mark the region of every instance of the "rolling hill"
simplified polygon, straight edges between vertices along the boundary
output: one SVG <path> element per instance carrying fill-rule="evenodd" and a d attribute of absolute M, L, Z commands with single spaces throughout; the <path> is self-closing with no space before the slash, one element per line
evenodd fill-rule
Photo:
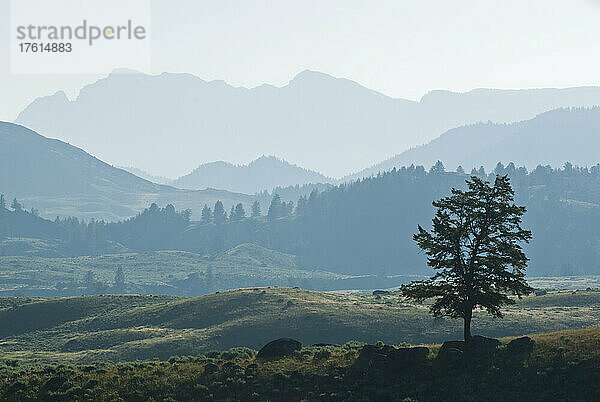
<path fill-rule="evenodd" d="M 432 319 L 426 306 L 408 303 L 397 295 L 365 296 L 325 293 L 287 288 L 251 288 L 212 294 L 196 298 L 180 298 L 149 296 L 94 296 L 48 299 L 0 299 L 5 307 L 0 310 L 0 320 L 6 324 L 0 330 L 4 357 L 41 357 L 47 359 L 80 360 L 106 359 L 111 360 L 166 359 L 174 355 L 191 355 L 242 346 L 257 349 L 272 339 L 291 337 L 307 345 L 318 343 L 342 344 L 349 341 L 374 343 L 380 340 L 390 344 L 411 343 L 434 343 L 461 336 L 461 322 L 448 319 Z M 526 297 L 507 310 L 504 319 L 495 319 L 477 312 L 474 319 L 474 333 L 497 337 L 580 328 L 600 324 L 600 294 L 596 292 L 568 292 Z"/>
<path fill-rule="evenodd" d="M 595 150 L 600 148 L 600 108 L 559 109 L 543 113 L 530 120 L 509 124 L 481 123 L 452 129 L 425 145 L 413 148 L 351 176 L 345 179 L 352 179 L 368 176 L 397 167 L 412 165 L 433 166 L 439 159 L 448 168 L 453 170 L 460 165 L 468 172 L 474 167 L 484 166 L 488 171 L 493 169 L 498 162 L 509 163 L 533 169 L 540 165 L 549 165 L 560 168 L 566 161 L 579 166 L 591 166 L 597 164 L 599 159 Z"/>
<path fill-rule="evenodd" d="M 250 194 L 254 194 L 265 190 L 270 191 L 275 188 L 316 183 L 327 183 L 332 180 L 319 173 L 302 168 L 272 156 L 263 156 L 245 165 L 235 165 L 220 161 L 201 165 L 190 173 L 169 183 L 177 188 L 188 189 L 197 189 L 216 188 L 229 191 Z"/>
<path fill-rule="evenodd" d="M 240 202 L 249 207 L 254 200 L 251 196 L 219 190 L 186 191 L 150 182 L 123 170 L 114 167 L 65 142 L 47 138 L 25 127 L 5 122 L 0 122 L 0 192 L 5 194 L 8 199 L 17 198 L 28 207 L 35 207 L 43 217 L 72 216 L 87 218 L 103 219 L 111 221 L 126 218 L 136 214 L 153 202 L 161 204 L 173 203 L 178 209 L 192 208 L 198 214 L 205 202 L 212 205 L 219 198 L 228 209 L 232 204 Z"/>
<path fill-rule="evenodd" d="M 600 88 L 590 87 L 563 89 L 515 90 L 496 90 L 480 89 L 465 93 L 434 91 L 426 94 L 419 102 L 392 98 L 364 87 L 355 82 L 312 71 L 301 72 L 282 88 L 266 85 L 250 89 L 233 87 L 222 81 L 208 82 L 189 74 L 162 74 L 153 76 L 127 70 L 117 70 L 105 78 L 84 87 L 75 100 L 69 100 L 63 92 L 37 99 L 21 112 L 16 122 L 78 146 L 115 165 L 134 166 L 156 175 L 176 177 L 189 172 L 201 162 L 219 160 L 242 163 L 264 154 L 276 155 L 332 177 L 341 177 L 369 166 L 409 147 L 423 144 L 449 129 L 482 121 L 511 122 L 529 119 L 540 113 L 560 107 L 600 105 Z"/>

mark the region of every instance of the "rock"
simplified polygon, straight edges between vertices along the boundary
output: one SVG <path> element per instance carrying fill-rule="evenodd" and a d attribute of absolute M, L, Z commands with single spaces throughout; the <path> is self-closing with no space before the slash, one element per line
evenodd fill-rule
<path fill-rule="evenodd" d="M 383 290 L 374 290 L 372 294 L 376 296 L 377 295 L 390 295 L 391 293 L 391 292 Z"/>
<path fill-rule="evenodd" d="M 439 351 L 438 355 L 446 350 L 450 348 L 458 349 L 459 350 L 464 351 L 465 345 L 464 341 L 447 341 L 442 344 L 442 345 Z"/>
<path fill-rule="evenodd" d="M 464 341 L 448 341 L 444 342 L 438 353 L 438 360 L 448 363 L 453 363 L 467 357 L 476 361 L 489 358 L 493 356 L 501 342 L 496 339 L 476 335 L 472 337 L 470 344 L 466 345 Z"/>
<path fill-rule="evenodd" d="M 429 349 L 426 347 L 414 347 L 410 348 L 397 348 L 393 360 L 399 363 L 406 365 L 418 365 L 424 363 L 429 353 Z"/>
<path fill-rule="evenodd" d="M 535 290 L 535 296 L 542 296 L 547 294 L 547 291 L 545 290 Z"/>
<path fill-rule="evenodd" d="M 457 348 L 449 347 L 442 352 L 438 353 L 438 360 L 446 364 L 450 365 L 454 365 L 462 361 L 464 357 L 463 351 Z"/>
<path fill-rule="evenodd" d="M 437 356 L 437 360 L 445 364 L 455 365 L 458 362 L 463 360 L 464 354 L 465 345 L 464 341 L 447 341 L 442 344 Z"/>
<path fill-rule="evenodd" d="M 371 368 L 382 369 L 395 368 L 400 369 L 410 367 L 414 367 L 423 363 L 429 353 L 429 349 L 425 347 L 403 348 L 398 348 L 388 345 L 377 346 L 375 345 L 365 345 L 362 349 L 357 359 L 354 364 L 355 368 L 363 370 Z"/>
<path fill-rule="evenodd" d="M 207 374 L 212 374 L 218 371 L 219 367 L 216 364 L 212 363 L 207 363 L 204 367 L 204 373 Z"/>
<path fill-rule="evenodd" d="M 533 351 L 535 345 L 535 341 L 529 337 L 521 337 L 515 339 L 511 341 L 506 345 L 506 349 L 509 353 L 514 354 L 525 355 L 529 356 Z"/>
<path fill-rule="evenodd" d="M 275 340 L 268 343 L 259 350 L 257 357 L 260 359 L 275 359 L 280 358 L 291 355 L 297 350 L 301 349 L 302 345 L 300 342 L 290 338 L 282 338 Z"/>
<path fill-rule="evenodd" d="M 472 337 L 471 342 L 468 346 L 468 352 L 475 355 L 489 355 L 494 353 L 500 345 L 501 343 L 499 340 L 482 336 L 476 335 Z"/>

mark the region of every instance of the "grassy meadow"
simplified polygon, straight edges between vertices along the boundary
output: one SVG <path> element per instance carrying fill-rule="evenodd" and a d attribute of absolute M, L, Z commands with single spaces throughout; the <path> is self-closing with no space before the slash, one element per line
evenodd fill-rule
<path fill-rule="evenodd" d="M 351 341 L 371 343 L 382 341 L 388 344 L 432 344 L 462 337 L 462 323 L 457 320 L 431 318 L 426 305 L 408 303 L 396 294 L 377 296 L 329 293 L 290 288 L 259 287 L 216 293 L 194 298 L 184 298 L 168 296 L 118 296 L 114 295 L 56 298 L 0 298 L 0 321 L 5 323 L 0 330 L 0 349 L 5 359 L 86 362 L 101 360 L 128 361 L 158 358 L 164 360 L 174 356 L 198 355 L 213 350 L 226 350 L 233 347 L 247 347 L 257 350 L 271 340 L 289 336 L 307 345 L 320 343 L 341 344 Z M 600 291 L 554 291 L 542 296 L 528 296 L 506 309 L 504 319 L 494 319 L 481 312 L 476 312 L 473 323 L 473 334 L 501 337 L 575 329 L 600 325 Z"/>

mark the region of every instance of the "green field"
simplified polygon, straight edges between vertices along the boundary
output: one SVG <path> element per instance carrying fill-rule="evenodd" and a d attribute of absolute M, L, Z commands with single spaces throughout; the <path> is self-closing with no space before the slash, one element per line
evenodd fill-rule
<path fill-rule="evenodd" d="M 94 296 L 44 299 L 8 298 L 1 299 L 0 321 L 4 323 L 0 331 L 3 358 L 51 361 L 67 360 L 72 361 L 164 359 L 177 355 L 197 355 L 212 350 L 222 350 L 242 346 L 258 349 L 273 338 L 290 337 L 307 344 L 321 343 L 342 344 L 348 341 L 423 344 L 461 338 L 462 324 L 457 320 L 431 318 L 426 306 L 408 303 L 396 295 L 366 296 L 316 292 L 290 288 L 250 288 L 212 294 L 196 298 L 186 298 L 147 296 Z M 600 325 L 600 291 L 567 291 L 527 297 L 507 309 L 503 319 L 493 319 L 481 313 L 475 314 L 472 333 L 498 337 L 572 329 Z"/>
<path fill-rule="evenodd" d="M 51 311 L 65 312 L 65 306 L 75 310 L 68 318 L 49 317 L 43 322 L 30 322 L 29 327 L 41 327 L 27 335 L 13 336 L 4 342 L 3 358 L 0 362 L 0 400 L 17 400 L 172 401 L 176 400 L 229 401 L 359 401 L 382 400 L 418 401 L 477 400 L 497 401 L 520 400 L 546 401 L 553 400 L 590 401 L 600 398 L 600 329 L 597 327 L 531 335 L 536 344 L 531 355 L 515 355 L 505 346 L 512 338 L 503 338 L 501 348 L 490 358 L 461 363 L 445 363 L 437 358 L 439 345 L 427 345 L 430 351 L 424 362 L 402 366 L 377 365 L 366 368 L 358 362 L 363 343 L 356 342 L 327 346 L 305 346 L 288 357 L 272 360 L 258 359 L 255 349 L 235 348 L 218 352 L 192 350 L 193 338 L 199 341 L 193 330 L 182 328 L 210 325 L 225 332 L 228 325 L 206 308 L 220 298 L 228 304 L 233 304 L 233 293 L 190 300 L 176 300 L 133 297 L 109 298 L 92 297 L 42 301 L 12 300 L 15 306 L 2 311 L 2 319 L 9 319 L 12 310 L 30 318 L 39 318 Z M 152 360 L 129 362 L 75 362 L 87 352 L 51 352 L 52 348 L 73 349 L 98 348 L 93 357 L 116 357 L 115 352 L 128 348 L 130 353 L 144 351 L 160 358 L 163 350 L 177 351 L 176 344 L 182 354 L 195 353 L 188 357 L 171 357 L 168 361 Z M 599 301 L 596 295 L 587 293 L 582 295 L 554 294 L 524 301 L 521 311 L 556 311 L 556 302 L 567 302 L 573 308 L 582 308 L 585 303 Z M 319 302 L 339 319 L 342 314 L 331 307 L 347 303 L 355 306 L 356 299 L 341 300 L 330 295 L 318 295 L 284 289 L 267 289 L 264 298 L 302 296 Z M 124 329 L 98 330 L 111 326 L 111 317 L 126 318 L 131 326 L 142 316 L 156 326 Z M 359 300 L 357 324 L 366 310 L 379 310 L 379 300 Z M 579 325 L 571 316 L 572 310 L 561 315 L 562 325 Z M 193 305 L 204 304 L 203 316 L 193 319 Z M 506 320 L 509 324 L 501 331 L 509 331 L 517 317 L 508 315 Z M 35 352 L 15 351 L 26 344 L 39 350 Z M 259 317 L 253 316 L 246 327 L 253 328 L 260 322 Z M 225 313 L 230 322 L 241 305 Z M 495 323 L 478 318 L 485 328 L 493 328 Z M 382 330 L 372 321 L 367 323 L 380 335 Z M 235 296 L 252 295 L 254 291 L 238 291 Z M 530 317 L 528 321 L 532 328 L 540 322 Z M 320 340 L 332 339 L 326 332 L 321 332 Z M 13 327 L 8 332 L 17 333 L 26 329 Z M 244 343 L 246 331 L 242 331 L 238 342 Z M 411 317 L 416 318 L 422 314 L 413 309 Z M 77 334 L 68 331 L 100 330 Z M 263 327 L 275 337 L 277 330 Z M 356 335 L 357 327 L 349 327 L 351 335 Z M 60 359 L 56 362 L 39 362 L 50 358 Z M 288 333 L 297 333 L 297 329 L 288 328 Z M 339 333 L 334 338 L 341 339 L 345 336 Z M 125 353 L 120 358 L 134 357 Z M 353 307 L 345 311 L 350 316 Z"/>

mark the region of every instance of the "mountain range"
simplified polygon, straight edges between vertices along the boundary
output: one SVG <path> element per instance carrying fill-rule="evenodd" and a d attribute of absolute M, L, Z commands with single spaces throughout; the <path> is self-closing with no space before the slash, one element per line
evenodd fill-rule
<path fill-rule="evenodd" d="M 591 166 L 600 162 L 600 157 L 597 151 L 600 147 L 600 107 L 559 109 L 543 113 L 530 120 L 507 124 L 481 123 L 460 127 L 447 131 L 439 137 L 425 145 L 413 148 L 362 171 L 346 177 L 347 180 L 369 176 L 398 167 L 414 164 L 429 167 L 441 160 L 447 168 L 454 169 L 460 165 L 467 171 L 482 166 L 489 170 L 494 168 L 498 162 L 511 163 L 533 169 L 539 165 L 549 165 L 560 168 L 566 162 L 581 166 Z"/>
<path fill-rule="evenodd" d="M 252 194 L 265 190 L 269 191 L 277 187 L 293 186 L 314 183 L 329 183 L 330 179 L 319 173 L 302 168 L 272 156 L 263 156 L 246 165 L 235 165 L 221 161 L 201 165 L 190 173 L 169 183 L 177 188 L 190 189 L 197 189 L 216 188 L 231 191 Z"/>
<path fill-rule="evenodd" d="M 187 173 L 205 161 L 223 160 L 238 163 L 255 159 L 257 155 L 272 154 L 332 177 L 339 177 L 365 168 L 409 148 L 426 143 L 446 131 L 463 125 L 489 121 L 500 123 L 526 120 L 546 111 L 561 107 L 600 105 L 600 87 L 586 87 L 562 89 L 510 90 L 477 89 L 466 93 L 434 91 L 427 94 L 419 101 L 392 98 L 364 87 L 355 82 L 308 70 L 299 74 L 283 87 L 264 85 L 251 89 L 234 87 L 222 81 L 205 81 L 193 75 L 168 73 L 149 75 L 127 70 L 116 70 L 105 78 L 82 88 L 76 99 L 70 101 L 63 92 L 37 99 L 19 114 L 17 122 L 53 138 L 57 138 L 82 148 L 101 159 L 116 165 L 134 166 L 156 175 L 177 177 Z"/>

